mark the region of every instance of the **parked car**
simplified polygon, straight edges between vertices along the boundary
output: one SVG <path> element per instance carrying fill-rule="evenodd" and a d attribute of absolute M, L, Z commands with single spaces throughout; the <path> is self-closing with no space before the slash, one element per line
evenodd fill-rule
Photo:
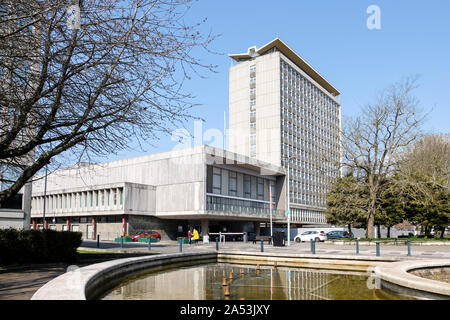
<path fill-rule="evenodd" d="M 348 231 L 344 231 L 334 230 L 336 231 L 331 231 L 326 234 L 327 238 L 327 240 L 341 238 L 350 238 L 351 236 Z"/>
<path fill-rule="evenodd" d="M 161 236 L 158 232 L 154 231 L 144 231 L 142 232 L 131 236 L 131 237 L 135 242 L 138 241 L 139 238 L 148 237 L 152 237 L 157 238 L 160 240 L 161 240 Z"/>
<path fill-rule="evenodd" d="M 297 236 L 293 239 L 297 242 L 305 242 L 305 241 L 309 242 L 311 239 L 317 242 L 320 241 L 324 242 L 323 241 L 327 240 L 327 237 L 324 231 L 307 231 Z"/>

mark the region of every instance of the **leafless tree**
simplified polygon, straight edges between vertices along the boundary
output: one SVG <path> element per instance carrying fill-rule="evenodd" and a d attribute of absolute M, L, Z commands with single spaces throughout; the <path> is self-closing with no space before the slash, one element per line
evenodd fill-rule
<path fill-rule="evenodd" d="M 343 165 L 352 169 L 360 175 L 360 179 L 367 189 L 369 197 L 369 205 L 367 213 L 367 237 L 373 238 L 373 230 L 377 201 L 380 195 L 380 188 L 383 182 L 392 172 L 399 160 L 399 154 L 420 136 L 420 128 L 425 118 L 418 110 L 418 102 L 412 93 L 416 86 L 417 78 L 408 78 L 390 86 L 381 93 L 376 103 L 363 107 L 361 115 L 347 120 L 343 127 L 342 137 Z"/>
<path fill-rule="evenodd" d="M 0 201 L 5 201 L 19 191 L 24 184 L 53 159 L 69 152 L 73 155 L 104 156 L 124 149 L 132 140 L 144 141 L 155 138 L 160 132 L 167 132 L 191 118 L 190 108 L 195 105 L 191 94 L 185 92 L 183 83 L 193 75 L 202 77 L 202 71 L 215 72 L 215 66 L 203 63 L 198 57 L 199 50 L 211 51 L 207 48 L 216 36 L 199 32 L 205 20 L 188 24 L 186 15 L 191 6 L 191 0 L 0 0 L 0 165 L 2 169 L 0 178 L 7 177 L 11 170 L 16 170 L 7 187 L 0 191 Z M 76 11 L 71 12 L 73 8 L 80 8 L 80 21 Z"/>
<path fill-rule="evenodd" d="M 417 182 L 417 188 L 420 189 L 422 184 L 431 184 L 444 189 L 449 190 L 450 188 L 450 134 L 437 134 L 433 135 L 426 135 L 419 141 L 406 150 L 399 163 L 399 174 L 402 179 L 406 179 L 409 177 L 419 177 L 421 182 Z"/>

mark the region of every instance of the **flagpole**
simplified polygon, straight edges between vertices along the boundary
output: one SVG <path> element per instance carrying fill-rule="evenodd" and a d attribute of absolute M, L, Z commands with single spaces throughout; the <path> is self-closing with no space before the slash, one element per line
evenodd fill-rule
<path fill-rule="evenodd" d="M 271 185 L 269 182 L 270 198 L 270 236 L 273 237 L 273 233 L 272 218 L 272 205 L 273 207 L 272 200 L 272 190 Z"/>

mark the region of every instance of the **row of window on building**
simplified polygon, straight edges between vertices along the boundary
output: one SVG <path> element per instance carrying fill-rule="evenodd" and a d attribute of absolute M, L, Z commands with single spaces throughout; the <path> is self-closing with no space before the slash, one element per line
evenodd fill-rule
<path fill-rule="evenodd" d="M 335 102 L 330 96 L 306 78 L 299 72 L 287 62 L 282 58 L 281 59 L 280 64 L 281 82 L 284 83 L 291 88 L 293 94 L 294 93 L 301 92 L 303 96 L 311 100 L 316 105 L 319 103 L 329 106 L 329 111 L 335 109 L 331 107 Z"/>
<path fill-rule="evenodd" d="M 57 217 L 48 216 L 46 219 L 48 224 L 91 224 L 94 219 L 94 217 L 90 216 L 76 217 Z M 105 216 L 95 216 L 95 221 L 97 223 L 123 223 L 123 215 L 109 215 Z M 42 218 L 32 218 L 36 224 L 42 224 L 43 220 Z"/>
<path fill-rule="evenodd" d="M 52 211 L 80 209 L 85 208 L 90 209 L 88 208 L 108 207 L 122 205 L 124 200 L 123 187 L 118 188 L 111 188 L 87 191 L 67 193 L 51 194 L 46 196 L 45 201 L 46 211 L 50 212 Z M 36 196 L 32 198 L 32 212 L 42 212 L 44 207 L 44 196 Z"/>
<path fill-rule="evenodd" d="M 282 158 L 293 157 L 290 164 L 290 201 L 294 203 L 316 206 L 325 206 L 326 202 L 325 196 L 338 173 L 338 164 L 340 157 L 339 119 L 340 115 L 339 104 L 282 59 L 280 65 L 281 77 L 281 144 Z M 308 212 L 299 212 L 303 216 Z M 282 161 L 283 167 L 288 165 Z"/>
<path fill-rule="evenodd" d="M 325 213 L 321 211 L 318 211 L 306 209 L 290 208 L 291 214 L 291 221 L 298 222 L 309 222 L 322 223 L 326 223 L 326 220 Z"/>
<path fill-rule="evenodd" d="M 250 122 L 249 151 L 250 157 L 256 157 L 256 65 L 251 65 L 250 68 Z"/>
<path fill-rule="evenodd" d="M 270 204 L 266 202 L 260 202 L 248 200 L 235 199 L 222 197 L 208 196 L 207 197 L 207 205 L 214 204 L 220 205 L 224 205 L 224 209 L 225 209 L 232 206 L 241 207 L 259 208 L 264 209 L 270 209 Z M 274 203 L 273 208 L 275 205 Z M 215 207 L 218 208 L 220 207 Z"/>
<path fill-rule="evenodd" d="M 272 194 L 275 195 L 275 182 L 269 179 L 241 173 L 217 167 L 208 166 L 207 185 L 207 192 L 219 195 L 234 197 L 245 198 L 249 201 L 253 200 L 270 201 L 270 189 L 272 190 Z M 242 193 L 238 193 L 238 175 L 242 175 Z M 223 182 L 225 175 L 227 176 L 228 183 L 226 186 Z M 272 200 L 275 204 L 276 200 L 275 197 L 273 196 Z"/>

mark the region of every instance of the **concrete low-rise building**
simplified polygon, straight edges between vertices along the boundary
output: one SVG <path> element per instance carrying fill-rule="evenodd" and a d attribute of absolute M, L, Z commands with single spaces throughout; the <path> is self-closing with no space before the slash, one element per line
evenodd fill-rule
<path fill-rule="evenodd" d="M 186 236 L 189 227 L 195 227 L 204 235 L 210 232 L 258 232 L 262 223 L 270 223 L 271 210 L 273 223 L 280 225 L 286 222 L 285 207 L 285 172 L 283 168 L 228 151 L 208 146 L 196 146 L 191 148 L 176 150 L 98 164 L 81 164 L 52 172 L 47 178 L 45 221 L 46 227 L 58 230 L 81 231 L 85 238 L 94 239 L 98 233 L 102 239 L 112 239 L 127 234 L 131 235 L 144 230 L 156 230 L 166 239 L 174 239 L 178 236 Z M 31 215 L 33 228 L 42 228 L 44 201 L 44 179 L 38 179 L 33 183 L 32 206 Z M 315 216 L 303 223 L 317 223 Z M 270 193 L 272 193 L 273 208 L 270 210 Z"/>
<path fill-rule="evenodd" d="M 0 203 L 0 229 L 5 229 L 12 228 L 20 230 L 26 230 L 30 228 L 31 195 L 32 195 L 31 189 L 32 185 L 31 183 L 26 183 L 24 187 L 18 193 L 3 204 Z M 0 175 L 0 189 L 2 189 L 1 173 Z"/>

